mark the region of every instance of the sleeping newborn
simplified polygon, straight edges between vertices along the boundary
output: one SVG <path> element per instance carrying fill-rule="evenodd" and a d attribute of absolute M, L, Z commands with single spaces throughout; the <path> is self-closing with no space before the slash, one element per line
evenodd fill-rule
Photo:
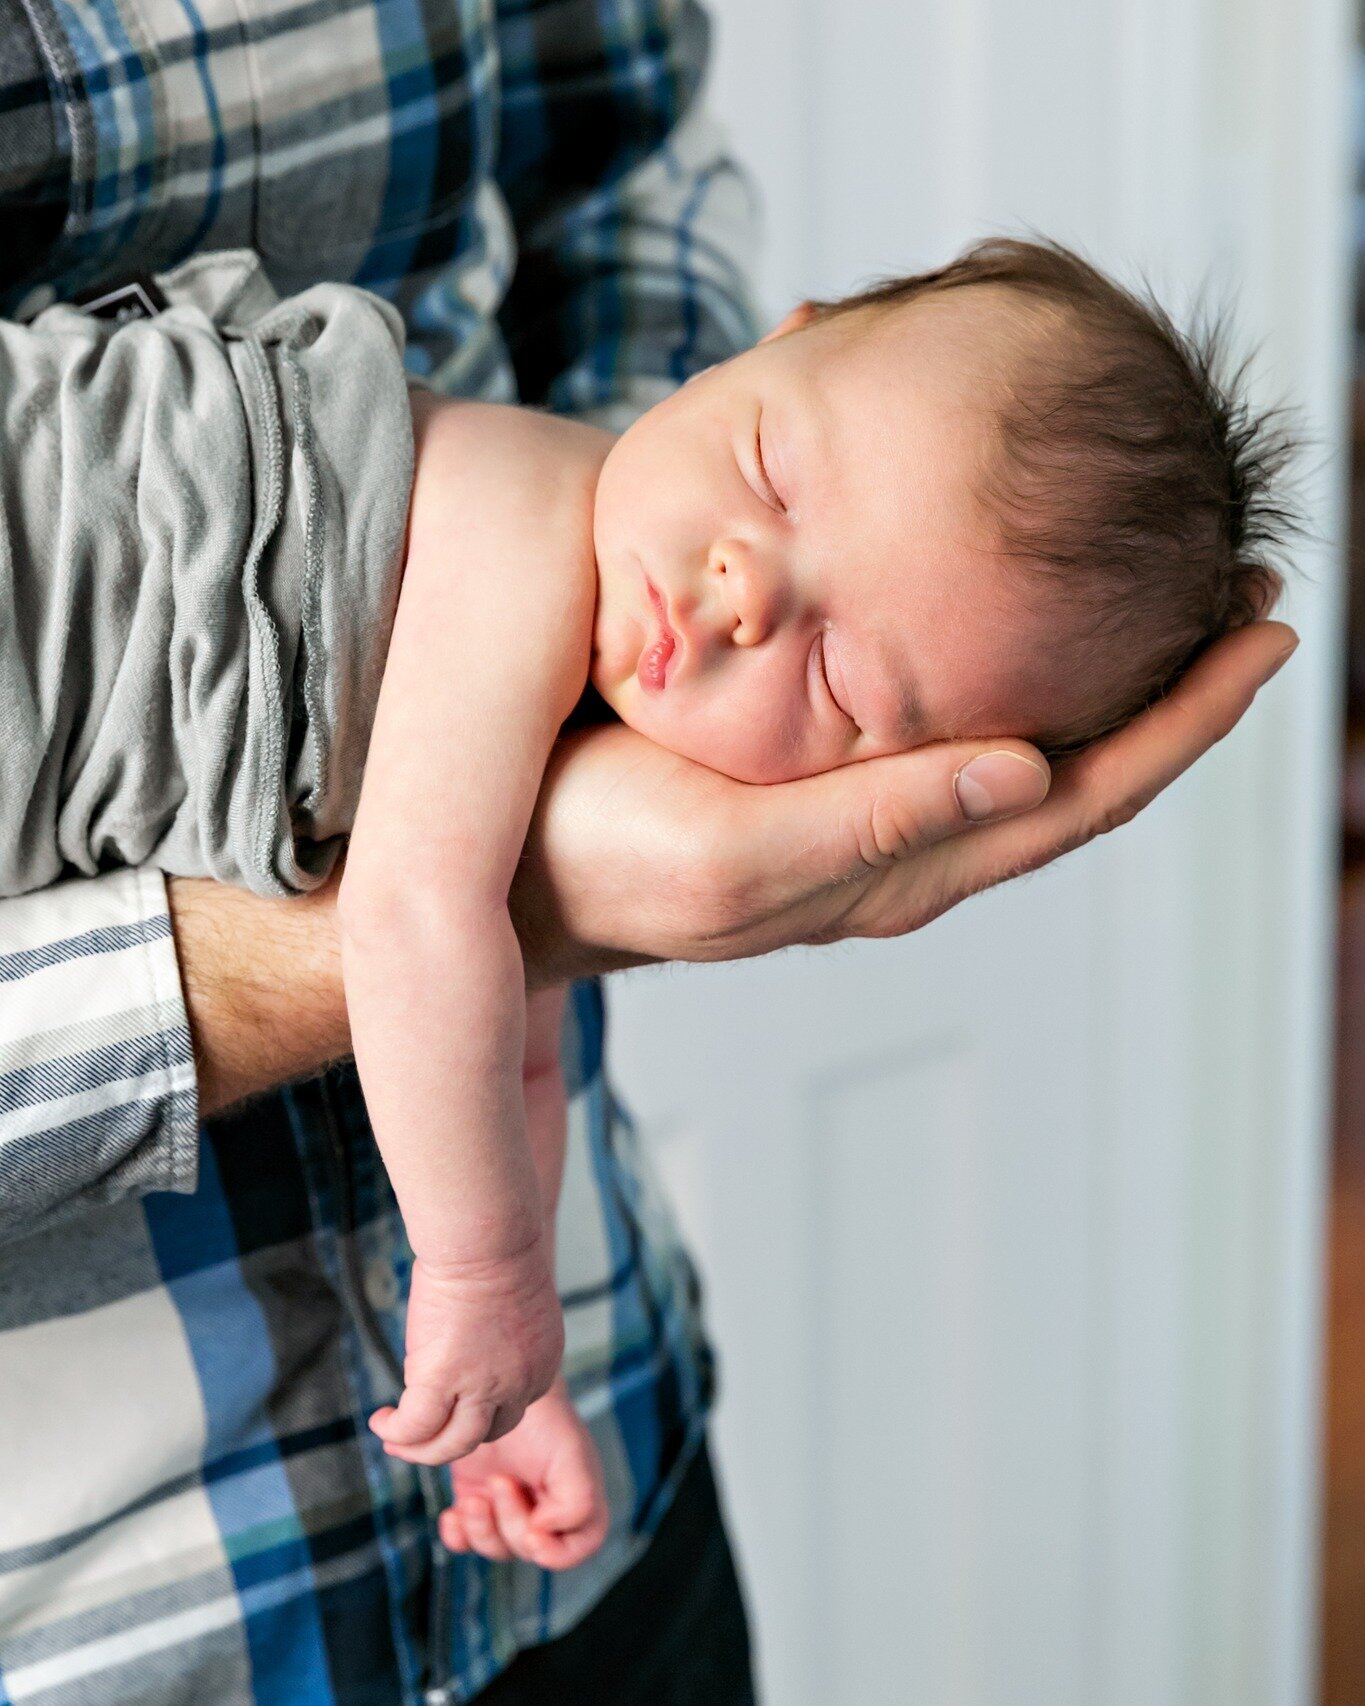
<path fill-rule="evenodd" d="M 486 434 L 498 467 L 517 464 L 525 412 L 489 410 L 461 435 L 475 467 L 449 513 L 450 534 L 415 528 L 408 557 L 450 590 L 399 611 L 342 900 L 359 938 L 376 895 L 407 888 L 402 849 L 432 834 L 430 801 L 463 803 L 442 867 L 423 866 L 429 886 L 460 897 L 451 917 L 417 905 L 405 947 L 386 928 L 348 968 L 376 1015 L 395 1000 L 394 966 L 420 964 L 419 935 L 487 969 L 480 1051 L 443 1042 L 439 1026 L 468 1033 L 468 1011 L 448 1011 L 385 1051 L 357 1031 L 357 1057 L 367 1087 L 384 1085 L 389 1114 L 378 1137 L 413 1156 L 406 1190 L 424 1194 L 424 1239 L 477 1203 L 486 1229 L 462 1247 L 505 1272 L 500 1306 L 414 1277 L 407 1394 L 374 1423 L 391 1448 L 425 1461 L 467 1449 L 497 1404 L 521 1404 L 552 1374 L 551 1356 L 497 1388 L 465 1428 L 467 1393 L 529 1317 L 554 1310 L 547 1262 L 532 1289 L 501 1219 L 525 1156 L 516 1081 L 523 993 L 505 897 L 553 734 L 587 679 L 623 721 L 658 743 L 747 783 L 774 783 L 946 738 L 1016 736 L 1058 755 L 1118 727 L 1164 690 L 1212 638 L 1269 612 L 1281 581 L 1267 554 L 1286 520 L 1271 487 L 1286 449 L 1216 377 L 1213 355 L 1180 335 L 1164 315 L 1057 247 L 997 240 L 932 274 L 896 281 L 839 304 L 804 304 L 757 347 L 685 383 L 611 443 L 584 444 L 581 489 L 552 471 L 516 477 L 500 504 L 503 522 L 467 541 L 458 522 L 500 478 L 467 441 Z M 566 1531 L 537 1510 L 536 1475 L 559 1439 L 584 1438 L 559 1387 L 513 1433 L 456 1464 L 449 1543 L 544 1561 L 541 1535 Z M 539 994 L 528 1005 L 526 1118 L 548 1201 L 557 1143 L 535 1114 L 556 1061 L 560 1002 Z M 450 1162 L 450 1122 L 437 1110 L 417 1147 L 409 1114 L 413 1051 L 445 1063 L 427 1082 L 470 1101 L 471 1074 L 488 1084 Z M 604 1509 L 581 1462 L 579 1508 Z M 450 1180 L 443 1200 L 420 1182 L 428 1172 Z"/>
<path fill-rule="evenodd" d="M 0 817 L 0 890 L 33 886 L 35 871 L 142 861 L 276 891 L 319 881 L 339 833 L 352 829 L 338 907 L 352 1039 L 368 1107 L 414 1251 L 403 1394 L 371 1419 L 387 1451 L 422 1464 L 453 1462 L 458 1505 L 443 1519 L 446 1544 L 565 1569 L 600 1545 L 606 1521 L 599 1466 L 560 1373 L 564 1334 L 551 1263 L 566 1114 L 558 1062 L 563 991 L 527 993 L 507 896 L 553 742 L 589 682 L 618 716 L 653 741 L 748 784 L 776 783 L 944 739 L 1018 737 L 1058 755 L 1141 713 L 1214 637 L 1268 613 L 1281 585 L 1272 557 L 1288 520 L 1274 489 L 1287 447 L 1218 376 L 1214 356 L 1072 254 L 1048 245 L 994 240 L 943 268 L 834 303 L 805 303 L 759 344 L 670 393 L 619 437 L 526 409 L 412 396 L 418 456 L 392 634 L 374 633 L 340 563 L 244 576 L 251 641 L 234 676 L 213 650 L 230 625 L 220 587 L 168 584 L 161 602 L 202 601 L 158 669 L 127 670 L 118 712 L 71 700 L 91 683 L 73 667 L 49 749 L 10 756 L 43 781 Z M 260 687 L 271 635 L 297 635 L 295 681 Z M 135 625 L 153 595 L 145 587 L 100 616 Z M 47 587 L 63 645 L 73 632 Z"/>

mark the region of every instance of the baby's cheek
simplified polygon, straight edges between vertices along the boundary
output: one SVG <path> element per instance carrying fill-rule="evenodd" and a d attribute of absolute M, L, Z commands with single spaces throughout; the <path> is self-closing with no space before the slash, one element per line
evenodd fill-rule
<path fill-rule="evenodd" d="M 801 712 L 780 713 L 773 707 L 737 706 L 732 710 L 712 711 L 703 724 L 686 731 L 687 755 L 739 781 L 755 784 L 775 784 L 808 776 L 829 768 L 841 760 L 820 748 Z"/>
<path fill-rule="evenodd" d="M 777 704 L 777 694 L 766 697 L 741 693 L 719 681 L 647 694 L 632 672 L 623 682 L 604 673 L 593 684 L 624 723 L 662 747 L 742 782 L 769 785 L 814 775 L 855 759 L 853 739 L 818 726 L 810 707 Z"/>

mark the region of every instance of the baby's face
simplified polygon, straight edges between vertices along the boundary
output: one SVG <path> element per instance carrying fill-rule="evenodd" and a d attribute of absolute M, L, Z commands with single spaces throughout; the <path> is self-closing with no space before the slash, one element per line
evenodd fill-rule
<path fill-rule="evenodd" d="M 700 375 L 637 421 L 612 448 L 600 476 L 594 517 L 599 589 L 591 671 L 593 684 L 624 721 L 660 744 L 744 781 L 775 783 L 950 736 L 1026 735 L 1056 720 L 1065 688 L 1046 665 L 1046 625 L 1019 597 L 1020 573 L 996 557 L 990 521 L 976 499 L 991 448 L 990 353 L 998 337 L 995 291 L 970 288 L 871 317 L 860 313 L 786 332 Z"/>

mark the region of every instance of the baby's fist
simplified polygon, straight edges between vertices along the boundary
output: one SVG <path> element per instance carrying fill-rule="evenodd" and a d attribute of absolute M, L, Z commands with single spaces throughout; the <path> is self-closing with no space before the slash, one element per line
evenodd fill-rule
<path fill-rule="evenodd" d="M 599 1548 L 607 1532 L 609 1518 L 599 1457 L 588 1431 L 574 1409 L 562 1379 L 528 1409 L 522 1421 L 507 1437 L 483 1446 L 451 1468 L 457 1502 L 439 1518 L 439 1536 L 452 1551 L 476 1553 L 495 1562 L 517 1558 L 548 1570 L 565 1570 L 581 1564 Z"/>
<path fill-rule="evenodd" d="M 452 1462 L 516 1427 L 527 1405 L 546 1393 L 558 1371 L 563 1352 L 563 1323 L 549 1262 L 548 1240 L 543 1238 L 528 1249 L 494 1262 L 433 1267 L 419 1257 L 414 1264 L 407 1319 L 404 1389 L 397 1407 L 381 1407 L 369 1423 L 390 1454 L 424 1466 Z"/>

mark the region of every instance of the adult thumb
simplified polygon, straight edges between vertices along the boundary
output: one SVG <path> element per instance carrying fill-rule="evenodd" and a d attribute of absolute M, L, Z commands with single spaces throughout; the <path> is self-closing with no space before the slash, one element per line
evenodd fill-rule
<path fill-rule="evenodd" d="M 995 821 L 1034 808 L 1045 799 L 1050 788 L 1051 774 L 1045 760 L 1037 752 L 998 748 L 974 755 L 954 773 L 953 786 L 957 804 L 963 818 L 970 823 Z"/>
<path fill-rule="evenodd" d="M 766 819 L 770 848 L 776 867 L 815 880 L 844 880 L 907 857 L 976 824 L 999 820 L 1034 808 L 1046 798 L 1052 778 L 1046 762 L 1035 749 L 1022 742 L 968 743 L 955 742 L 923 747 L 905 754 L 868 760 L 804 780 L 756 791 L 767 798 L 755 803 Z"/>

